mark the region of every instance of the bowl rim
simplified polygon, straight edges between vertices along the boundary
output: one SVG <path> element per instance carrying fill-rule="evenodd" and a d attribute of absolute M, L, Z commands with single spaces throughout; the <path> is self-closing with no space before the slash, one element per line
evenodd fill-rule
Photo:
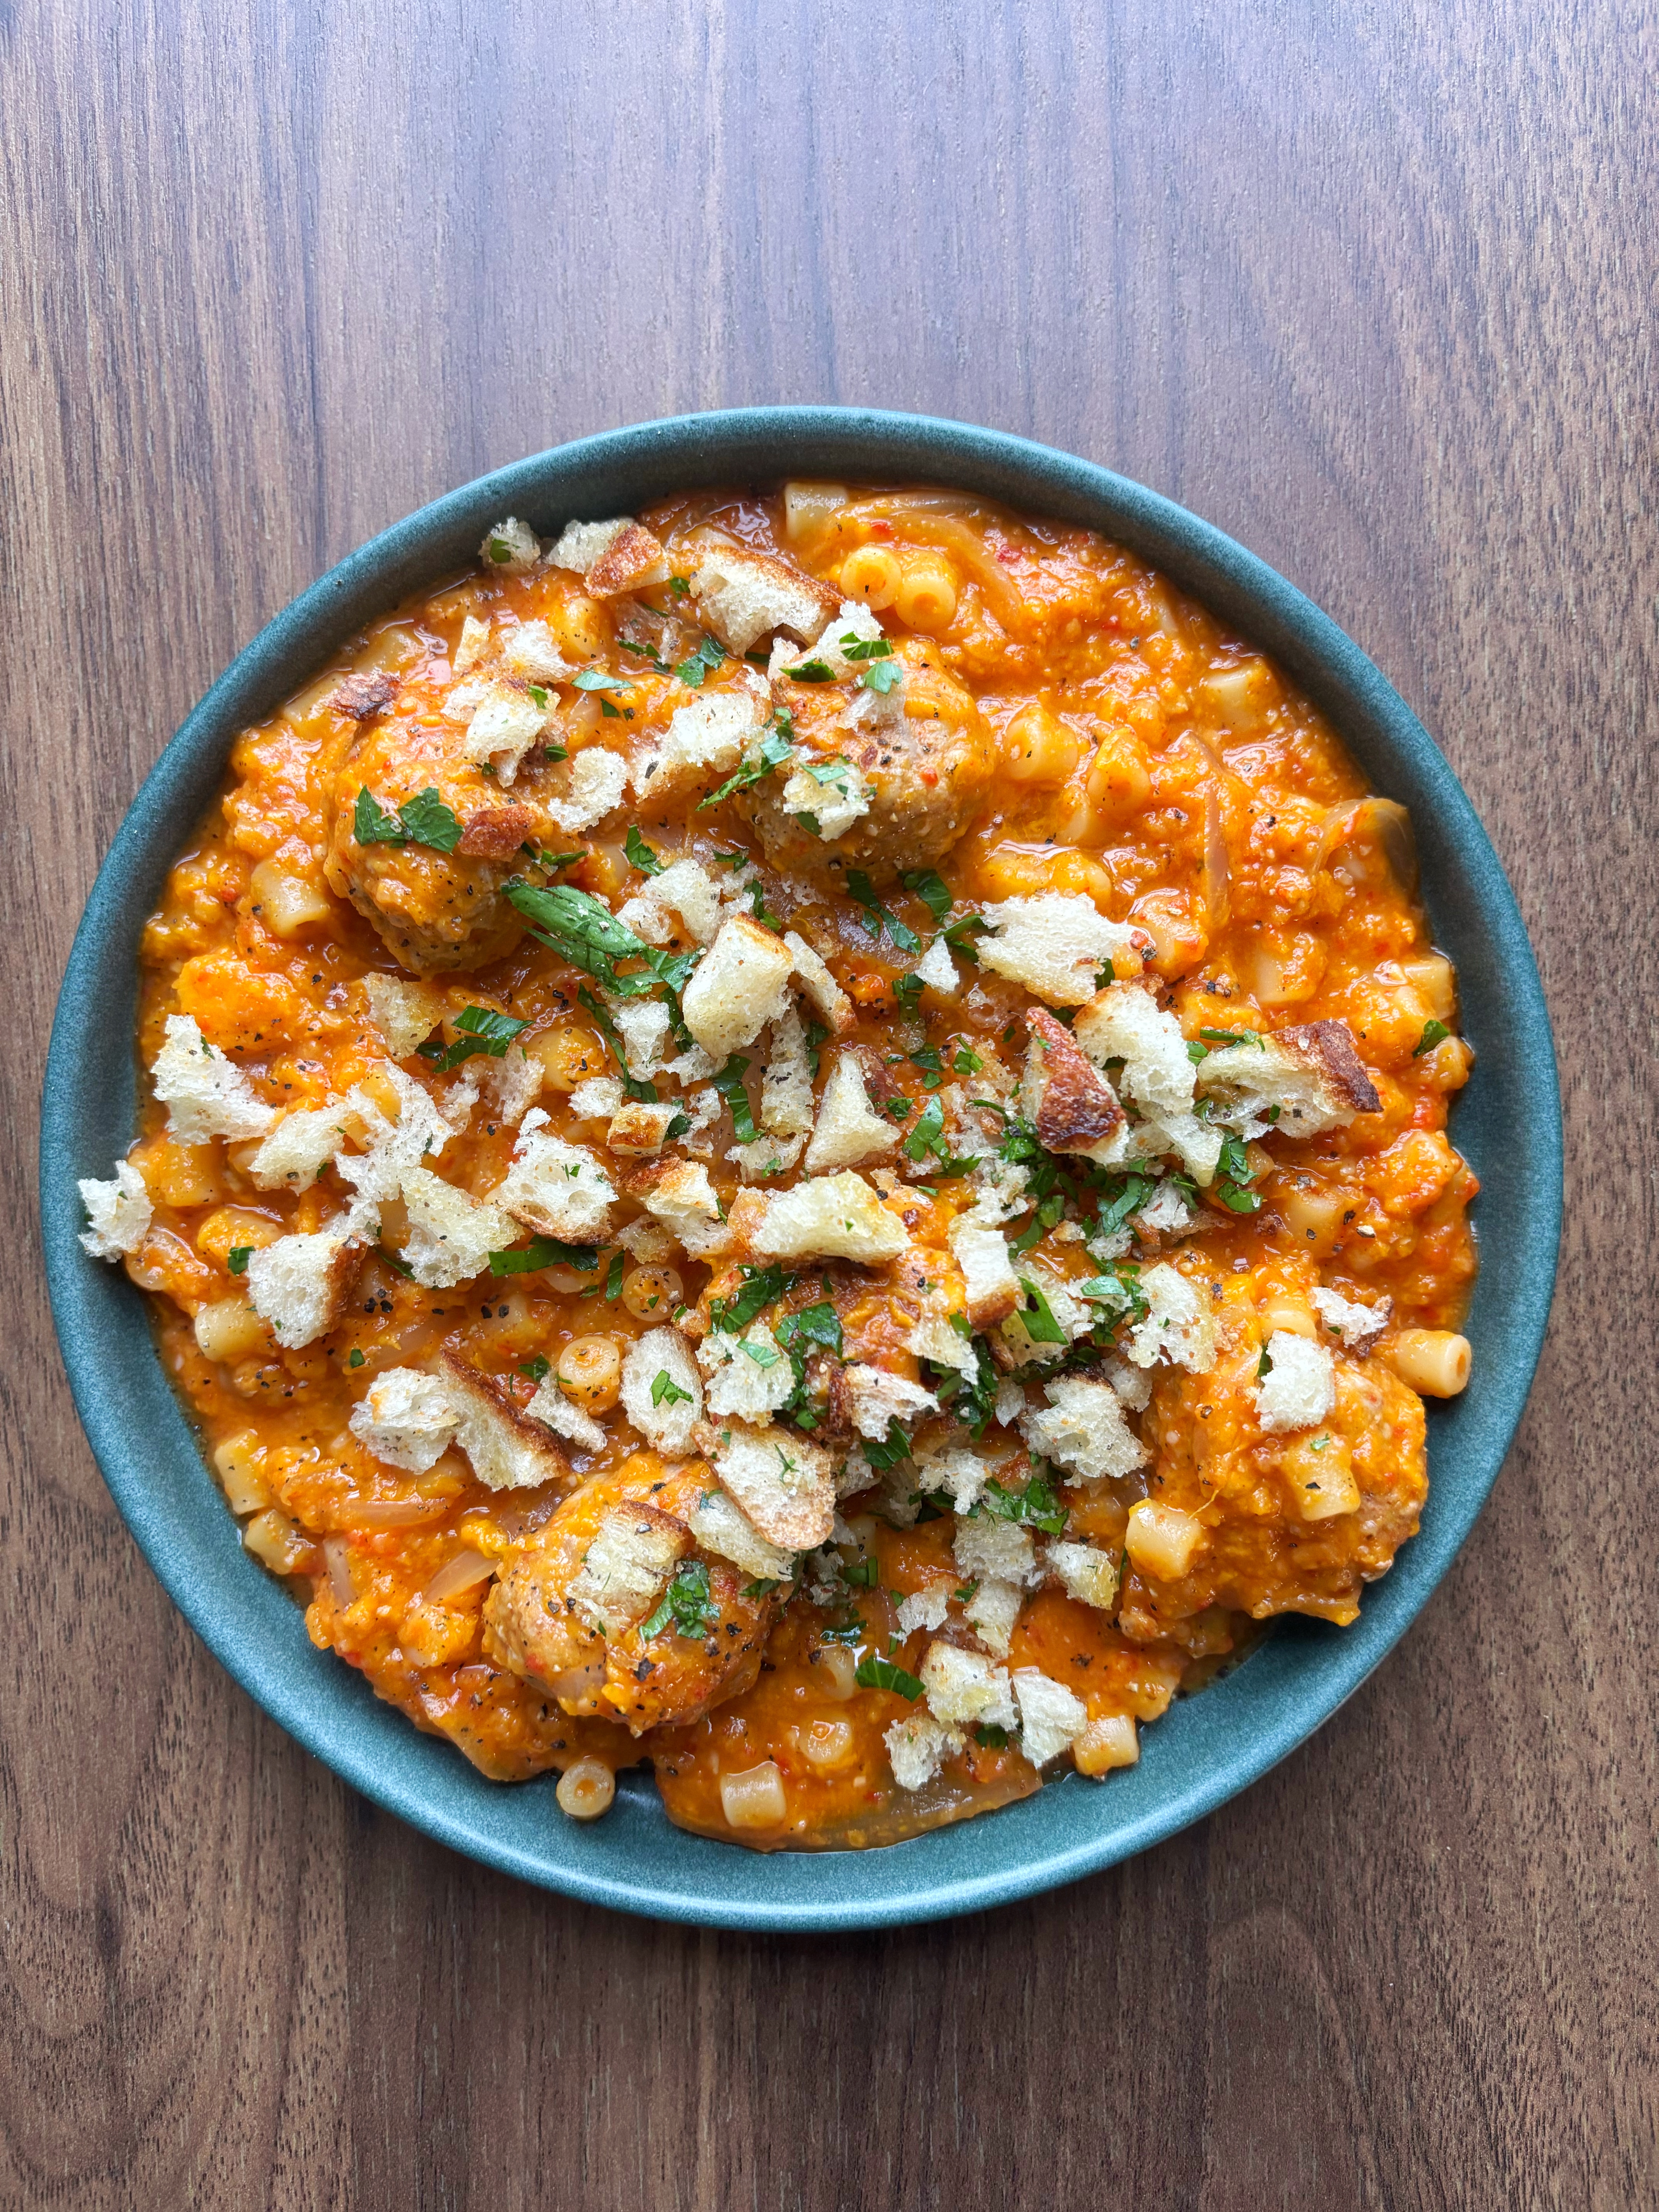
<path fill-rule="evenodd" d="M 1255 1781 L 1320 1727 L 1383 1660 L 1443 1577 L 1492 1487 L 1522 1412 L 1550 1311 L 1561 1222 L 1562 1136 L 1555 1058 L 1542 988 L 1514 895 L 1470 801 L 1420 722 L 1363 651 L 1311 601 L 1245 547 L 1172 501 L 1082 458 L 1002 432 L 939 418 L 861 409 L 778 406 L 673 416 L 555 446 L 463 485 L 377 533 L 272 617 L 191 711 L 143 781 L 98 872 L 66 964 L 43 1082 L 39 1188 L 52 1310 L 76 1409 L 116 1505 L 161 1583 L 216 1656 L 281 1727 L 372 1800 L 455 1850 L 557 1893 L 650 1917 L 754 1930 L 836 1931 L 937 1919 L 1008 1902 L 1081 1878 L 1175 1834 Z M 1000 1813 L 868 1852 L 755 1854 L 672 1829 L 647 1778 L 626 1775 L 609 1819 L 587 1831 L 554 1814 L 549 1777 L 511 1789 L 483 1782 L 447 1742 L 423 1735 L 338 1661 L 310 1647 L 297 1607 L 246 1553 L 156 1358 L 141 1296 L 125 1277 L 81 1250 L 77 1177 L 106 1174 L 132 1127 L 137 936 L 181 838 L 214 793 L 235 733 L 271 711 L 368 618 L 467 562 L 483 532 L 504 512 L 522 513 L 539 528 L 692 485 L 844 475 L 867 481 L 930 481 L 985 492 L 1028 513 L 1082 520 L 1148 560 L 1278 661 L 1325 712 L 1376 790 L 1407 788 L 1436 941 L 1455 941 L 1463 995 L 1483 1007 L 1476 1071 L 1458 1117 L 1492 1153 L 1480 1222 L 1485 1259 L 1469 1324 L 1479 1353 L 1476 1384 L 1431 1418 L 1431 1492 L 1420 1528 L 1346 1631 L 1291 1619 L 1231 1675 L 1144 1732 L 1141 1762 L 1102 1786 L 1069 1776 Z M 539 1827 L 493 1808 L 542 1799 Z"/>

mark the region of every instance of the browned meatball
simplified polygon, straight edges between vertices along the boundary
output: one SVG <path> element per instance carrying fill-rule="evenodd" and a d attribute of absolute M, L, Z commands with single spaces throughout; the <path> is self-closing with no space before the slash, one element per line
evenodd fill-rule
<path fill-rule="evenodd" d="M 781 678 L 774 684 L 775 703 L 790 714 L 799 756 L 816 763 L 843 759 L 856 764 L 871 790 L 870 808 L 838 837 L 816 838 L 782 803 L 786 770 L 756 787 L 750 816 L 772 865 L 839 884 L 845 866 L 862 867 L 877 884 L 892 882 L 903 871 L 933 866 L 951 848 L 985 808 L 991 794 L 996 757 L 994 740 L 972 695 L 940 664 L 936 652 L 918 640 L 905 640 L 898 648 L 906 667 L 902 708 L 881 721 L 853 722 L 848 716 L 862 696 L 853 684 L 799 683 Z"/>
<path fill-rule="evenodd" d="M 702 1462 L 667 1474 L 653 1455 L 641 1454 L 611 1474 L 594 1477 L 562 1506 L 507 1566 L 484 1606 L 485 1656 L 551 1692 L 567 1712 L 623 1723 L 635 1735 L 657 1726 L 691 1721 L 753 1682 L 784 1592 L 748 1597 L 754 1577 L 695 1547 L 686 1521 L 715 1478 Z M 690 1603 L 646 1635 L 676 1574 Z"/>
<path fill-rule="evenodd" d="M 350 744 L 334 778 L 325 874 L 333 890 L 349 899 L 374 926 L 403 966 L 415 974 L 483 965 L 508 951 L 521 933 L 522 923 L 501 889 L 521 866 L 520 848 L 542 834 L 542 814 L 529 791 L 507 793 L 459 754 L 456 732 L 407 715 L 369 724 Z M 366 790 L 380 811 L 389 817 L 419 793 L 434 789 L 461 829 L 451 850 L 416 842 L 358 841 L 359 795 Z M 437 835 L 444 841 L 451 834 L 440 817 Z"/>

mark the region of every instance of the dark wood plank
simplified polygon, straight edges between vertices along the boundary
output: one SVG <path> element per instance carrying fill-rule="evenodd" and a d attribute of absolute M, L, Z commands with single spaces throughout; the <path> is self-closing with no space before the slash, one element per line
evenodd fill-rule
<path fill-rule="evenodd" d="M 0 2201 L 21 2206 L 383 2207 L 937 2207 L 960 2203 L 1630 2207 L 1655 2196 L 1654 1656 L 1646 1455 L 1653 1224 L 1650 991 L 1656 683 L 1654 37 L 1641 0 L 1464 0 L 1418 13 L 1013 0 L 899 13 L 787 0 L 565 11 L 117 4 L 15 0 L 0 12 L 0 560 L 9 1040 L 0 1066 L 9 1328 L 0 1539 L 13 1630 L 0 1679 Z M 361 1804 L 261 1718 L 173 1617 L 115 1517 L 74 1423 L 39 1287 L 31 1133 L 51 1001 L 87 885 L 143 771 L 191 702 L 262 621 L 352 543 L 455 482 L 568 434 L 693 407 L 793 398 L 912 407 L 1017 428 L 1104 459 L 1206 513 L 1310 590 L 1373 652 L 1437 733 L 1492 828 L 1532 926 L 1557 1018 L 1570 1127 L 1568 1235 L 1553 1337 L 1516 1451 L 1468 1550 L 1407 1644 L 1312 1745 L 1200 1829 L 1066 1895 L 951 1926 L 845 1942 L 747 1940 L 638 1924 L 559 1903 L 472 1868 Z"/>

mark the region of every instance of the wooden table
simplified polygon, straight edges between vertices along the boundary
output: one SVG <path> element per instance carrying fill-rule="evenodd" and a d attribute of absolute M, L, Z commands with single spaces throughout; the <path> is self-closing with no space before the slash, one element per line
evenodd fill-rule
<path fill-rule="evenodd" d="M 1484 0 L 1365 10 L 1011 0 L 897 11 L 833 0 L 516 9 L 21 0 L 0 11 L 0 400 L 5 783 L 8 1361 L 0 1856 L 0 2203 L 26 2207 L 586 2208 L 1631 2207 L 1656 2202 L 1651 1352 L 1656 531 L 1656 19 L 1641 0 Z M 1521 1438 L 1468 1547 L 1406 1644 L 1321 1735 L 1238 1802 L 1139 1861 L 1057 1896 L 953 1925 L 836 1942 L 701 1934 L 586 1911 L 473 1867 L 369 1808 L 264 1721 L 173 1613 L 114 1514 L 71 1414 L 41 1291 L 31 1159 L 40 1066 L 58 980 L 88 884 L 141 776 L 192 700 L 268 617 L 351 545 L 450 485 L 569 435 L 680 410 L 791 398 L 909 407 L 1025 431 L 1108 463 L 1197 508 L 1304 586 L 1371 652 L 1437 735 L 1493 834 L 1531 927 L 1556 1015 L 1569 1125 L 1568 1227 L 1553 1328 Z"/>

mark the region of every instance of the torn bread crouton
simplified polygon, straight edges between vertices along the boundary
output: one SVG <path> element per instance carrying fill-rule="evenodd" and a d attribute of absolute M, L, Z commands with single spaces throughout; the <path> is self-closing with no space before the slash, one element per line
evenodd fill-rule
<path fill-rule="evenodd" d="M 680 1560 L 691 1547 L 690 1533 L 678 1520 L 644 1501 L 634 1501 L 611 1507 L 602 1516 L 579 1571 L 568 1587 L 568 1606 L 589 1628 L 607 1638 L 617 1638 L 652 1613 Z"/>
<path fill-rule="evenodd" d="M 1200 1226 L 1200 1217 L 1175 1179 L 1167 1177 L 1158 1181 L 1150 1199 L 1132 1217 L 1144 1237 L 1157 1236 L 1173 1241 L 1191 1233 Z"/>
<path fill-rule="evenodd" d="M 1091 1483 L 1125 1476 L 1147 1462 L 1149 1452 L 1129 1427 L 1119 1397 L 1108 1382 L 1065 1376 L 1044 1385 L 1048 1407 L 1025 1410 L 1019 1418 L 1019 1428 L 1032 1453 L 1052 1460 L 1076 1479 Z"/>
<path fill-rule="evenodd" d="M 392 1060 L 409 1058 L 443 1018 L 447 1006 L 443 994 L 434 986 L 397 976 L 370 973 L 362 979 L 372 1020 L 384 1039 Z"/>
<path fill-rule="evenodd" d="M 1172 1265 L 1161 1261 L 1140 1270 L 1138 1286 L 1149 1304 L 1148 1315 L 1131 1331 L 1127 1347 L 1128 1358 L 1140 1368 L 1151 1368 L 1163 1360 L 1196 1374 L 1208 1373 L 1216 1358 L 1215 1328 L 1207 1297 Z"/>
<path fill-rule="evenodd" d="M 531 1059 L 520 1047 L 513 1047 L 499 1060 L 491 1060 L 483 1078 L 481 1095 L 489 1116 L 500 1125 L 516 1127 L 541 1091 L 544 1073 L 541 1061 Z"/>
<path fill-rule="evenodd" d="M 1022 1752 L 1031 1765 L 1041 1769 L 1066 1751 L 1088 1724 L 1087 1708 L 1073 1692 L 1034 1668 L 1018 1668 L 1011 1676 L 1012 1686 L 1019 1705 Z"/>
<path fill-rule="evenodd" d="M 261 1101 L 246 1075 L 217 1048 L 208 1043 L 193 1016 L 174 1015 L 166 1020 L 164 1042 L 150 1069 L 155 1098 L 168 1107 L 168 1133 L 183 1145 L 200 1144 L 216 1136 L 244 1142 L 265 1134 L 276 1119 L 276 1109 Z"/>
<path fill-rule="evenodd" d="M 807 1052 L 805 1029 L 799 1013 L 792 1005 L 773 1022 L 769 1053 L 764 1073 L 758 1118 L 763 1129 L 775 1137 L 801 1136 L 813 1128 L 814 1106 L 811 1066 Z"/>
<path fill-rule="evenodd" d="M 721 918 L 720 887 L 707 868 L 695 858 L 686 856 L 672 861 L 632 895 L 618 912 L 617 920 L 647 945 L 665 945 L 674 933 L 672 916 L 678 915 L 686 933 L 698 945 L 710 944 L 718 932 Z"/>
<path fill-rule="evenodd" d="M 627 789 L 629 769 L 622 757 L 596 744 L 580 751 L 562 771 L 562 789 L 552 787 L 544 800 L 548 814 L 562 831 L 576 836 L 592 829 L 621 805 Z"/>
<path fill-rule="evenodd" d="M 945 1759 L 963 1749 L 966 1740 L 960 1730 L 945 1725 L 931 1714 L 923 1711 L 896 1721 L 885 1730 L 884 1739 L 896 1784 L 908 1791 L 920 1790 L 938 1774 Z"/>
<path fill-rule="evenodd" d="M 545 1376 L 524 1409 L 526 1416 L 539 1422 L 581 1450 L 593 1454 L 604 1449 L 608 1441 L 607 1432 L 600 1423 L 567 1398 L 555 1376 Z"/>
<path fill-rule="evenodd" d="M 1373 1349 L 1388 1328 L 1393 1314 L 1393 1299 L 1385 1296 L 1371 1307 L 1350 1300 L 1334 1290 L 1320 1287 L 1310 1292 L 1311 1302 L 1327 1329 L 1340 1340 L 1344 1349 L 1355 1358 L 1363 1358 Z"/>
<path fill-rule="evenodd" d="M 1052 1540 L 1044 1547 L 1043 1565 L 1060 1580 L 1069 1597 L 1097 1609 L 1109 1612 L 1115 1601 L 1120 1579 L 1117 1557 L 1087 1543 Z"/>
<path fill-rule="evenodd" d="M 688 1518 L 691 1532 L 700 1547 L 759 1579 L 784 1583 L 793 1578 L 797 1565 L 793 1552 L 769 1542 L 757 1532 L 724 1491 L 715 1488 L 705 1492 Z"/>
<path fill-rule="evenodd" d="M 615 536 L 586 572 L 586 589 L 596 597 L 606 599 L 666 581 L 670 568 L 665 548 L 653 534 L 638 523 L 630 522 Z"/>
<path fill-rule="evenodd" d="M 387 670 L 375 672 L 355 672 L 346 675 L 327 703 L 331 710 L 361 723 L 374 719 L 391 705 L 401 689 L 402 678 Z"/>
<path fill-rule="evenodd" d="M 1138 983 L 1114 983 L 1093 997 L 1077 1016 L 1072 1032 L 1076 1042 L 1098 1067 L 1115 1059 L 1124 1062 L 1121 1087 L 1144 1111 L 1159 1117 L 1192 1114 L 1195 1073 L 1184 1035 L 1175 1015 L 1159 1008 L 1151 991 Z"/>
<path fill-rule="evenodd" d="M 702 619 L 726 647 L 737 654 L 745 653 L 762 636 L 781 628 L 805 642 L 818 636 L 841 605 L 838 593 L 784 558 L 754 552 L 741 546 L 705 543 L 690 581 Z"/>
<path fill-rule="evenodd" d="M 1040 1143 L 1049 1152 L 1077 1154 L 1103 1163 L 1115 1159 L 1121 1150 L 1121 1137 L 1127 1118 L 1112 1087 L 1074 1041 L 1069 1030 L 1043 1010 L 1033 1008 L 1025 1016 L 1029 1042 L 1021 1092 L 1021 1109 L 1034 1126 Z"/>
<path fill-rule="evenodd" d="M 805 1159 L 807 1173 L 816 1175 L 854 1166 L 872 1158 L 890 1153 L 899 1143 L 900 1132 L 890 1117 L 875 1112 L 869 1098 L 863 1064 L 856 1051 L 840 1053 L 825 1087 Z"/>
<path fill-rule="evenodd" d="M 702 1445 L 722 1486 L 751 1523 L 767 1540 L 792 1552 L 811 1550 L 830 1539 L 835 1518 L 834 1462 L 830 1453 L 789 1431 L 750 1430 L 734 1423 L 699 1431 Z"/>
<path fill-rule="evenodd" d="M 256 1187 L 263 1190 L 287 1188 L 300 1193 L 309 1189 L 346 1140 L 346 1117 L 362 1109 L 365 1094 L 355 1091 L 344 1099 L 333 1099 L 321 1109 L 290 1110 L 283 1114 L 262 1142 L 247 1170 Z"/>
<path fill-rule="evenodd" d="M 480 1481 L 493 1491 L 532 1487 L 554 1480 L 568 1485 L 574 1479 L 568 1460 L 550 1441 L 542 1424 L 528 1416 L 501 1382 L 467 1365 L 452 1352 L 439 1353 L 440 1368 L 457 1421 L 457 1440 Z"/>
<path fill-rule="evenodd" d="M 418 1474 L 429 1471 L 453 1441 L 459 1422 L 447 1389 L 439 1377 L 420 1370 L 402 1367 L 386 1370 L 375 1377 L 349 1417 L 348 1428 L 375 1457 L 392 1466 Z"/>
<path fill-rule="evenodd" d="M 1071 1291 L 1066 1279 L 1032 1255 L 1021 1261 L 1019 1304 L 999 1326 L 992 1340 L 993 1353 L 1002 1365 L 1016 1368 L 1050 1364 L 1065 1357 L 1067 1346 L 1086 1334 L 1092 1325 L 1092 1310 Z M 1050 1318 L 1059 1333 L 1057 1339 L 1047 1325 Z M 1038 1293 L 1047 1308 L 1047 1318 L 1038 1303 Z"/>
<path fill-rule="evenodd" d="M 90 1224 L 80 1236 L 80 1243 L 93 1257 L 112 1261 L 140 1249 L 150 1225 L 154 1211 L 145 1182 L 130 1161 L 116 1162 L 112 1180 L 80 1179 L 77 1188 Z"/>
<path fill-rule="evenodd" d="M 479 548 L 479 557 L 488 573 L 493 569 L 520 574 L 534 567 L 541 558 L 541 547 L 536 534 L 520 520 L 508 516 L 490 527 Z"/>
<path fill-rule="evenodd" d="M 807 763 L 804 756 L 797 754 L 797 764 L 782 786 L 778 799 L 783 811 L 802 820 L 802 826 L 825 842 L 838 839 L 870 810 L 872 793 L 858 764 L 842 757 Z"/>
<path fill-rule="evenodd" d="M 647 1209 L 678 1240 L 689 1255 L 707 1255 L 726 1238 L 726 1224 L 720 1218 L 720 1202 L 703 1164 L 672 1158 L 657 1163 L 629 1179 L 630 1192 L 640 1198 Z"/>
<path fill-rule="evenodd" d="M 278 1346 L 300 1350 L 337 1325 L 342 1318 L 374 1231 L 374 1211 L 356 1204 L 321 1231 L 286 1236 L 250 1255 L 245 1275 L 248 1296 L 255 1312 L 270 1326 Z"/>
<path fill-rule="evenodd" d="M 609 1122 L 605 1142 L 611 1152 L 628 1156 L 644 1156 L 657 1153 L 667 1139 L 667 1132 L 681 1111 L 677 1105 L 628 1102 L 620 1106 Z"/>
<path fill-rule="evenodd" d="M 686 984 L 681 1000 L 684 1024 L 695 1040 L 718 1063 L 754 1040 L 766 1024 L 780 1018 L 787 1005 L 787 987 L 794 965 L 793 954 L 779 938 L 746 915 L 732 915 L 726 920 Z"/>
<path fill-rule="evenodd" d="M 908 1235 L 897 1214 L 889 1210 L 860 1175 L 846 1172 L 825 1177 L 812 1177 L 769 1198 L 752 1237 L 753 1249 L 758 1255 L 774 1258 L 809 1257 L 842 1258 L 875 1267 L 895 1258 L 910 1244 Z"/>
<path fill-rule="evenodd" d="M 987 905 L 981 911 L 992 933 L 976 939 L 975 949 L 981 963 L 1054 1005 L 1082 1006 L 1097 995 L 1098 975 L 1109 966 L 1115 975 L 1139 971 L 1140 962 L 1133 930 L 1103 918 L 1091 899 L 1080 894 L 1044 892 Z"/>
<path fill-rule="evenodd" d="M 980 1655 L 941 1641 L 932 1643 L 921 1663 L 921 1673 L 928 1706 L 936 1719 L 953 1727 L 1000 1726 L 1012 1730 L 1018 1722 L 1006 1669 Z"/>
<path fill-rule="evenodd" d="M 989 1577 L 1018 1585 L 1028 1585 L 1036 1578 L 1034 1539 L 1025 1528 L 986 1513 L 975 1517 L 959 1519 L 954 1538 L 953 1554 L 964 1578 Z"/>
<path fill-rule="evenodd" d="M 545 621 L 535 620 L 520 623 L 506 637 L 501 648 L 501 661 L 513 675 L 543 685 L 556 682 L 568 682 L 577 672 L 575 666 L 567 661 L 559 649 Z M 453 666 L 457 676 L 464 672 L 458 660 Z"/>
<path fill-rule="evenodd" d="M 834 1034 L 840 1035 L 851 1026 L 855 1018 L 851 1000 L 841 988 L 820 955 L 795 931 L 787 931 L 783 940 L 793 957 L 796 981 L 801 992 Z"/>
<path fill-rule="evenodd" d="M 612 1004 L 612 1018 L 622 1042 L 629 1075 L 642 1081 L 654 1073 L 660 1067 L 671 1024 L 669 1008 L 659 1000 L 624 1000 Z"/>
<path fill-rule="evenodd" d="M 944 995 L 954 995 L 958 988 L 958 975 L 947 943 L 942 934 L 935 938 L 912 972 L 927 987 Z"/>
<path fill-rule="evenodd" d="M 950 1249 L 964 1278 L 969 1318 L 975 1331 L 981 1333 L 998 1325 L 1014 1312 L 1021 1294 L 1005 1233 L 987 1219 L 982 1205 L 978 1205 L 953 1218 L 946 1235 Z"/>
<path fill-rule="evenodd" d="M 604 1119 L 608 1121 L 620 1111 L 624 1103 L 623 1087 L 620 1079 L 611 1077 L 594 1077 L 578 1084 L 568 1097 L 568 1109 L 573 1118 L 580 1121 Z"/>
<path fill-rule="evenodd" d="M 408 1215 L 408 1235 L 400 1255 L 417 1283 L 427 1288 L 449 1288 L 477 1277 L 488 1265 L 490 1252 L 509 1248 L 521 1234 L 516 1218 L 498 1205 L 479 1200 L 425 1169 L 416 1168 L 403 1176 L 401 1194 Z"/>
<path fill-rule="evenodd" d="M 622 517 L 595 522 L 568 522 L 546 555 L 547 565 L 580 574 L 586 581 L 587 574 L 628 529 L 635 526 L 633 517 Z"/>
<path fill-rule="evenodd" d="M 741 1175 L 747 1182 L 761 1182 L 789 1172 L 799 1157 L 805 1139 L 799 1136 L 780 1138 L 769 1135 L 728 1148 L 726 1158 L 736 1163 Z"/>
<path fill-rule="evenodd" d="M 664 1326 L 648 1331 L 630 1346 L 624 1358 L 620 1398 L 628 1419 L 650 1444 L 667 1456 L 681 1455 L 690 1449 L 695 1425 L 703 1418 L 702 1383 L 690 1345 L 679 1328 Z"/>
<path fill-rule="evenodd" d="M 987 1480 L 994 1468 L 975 1451 L 959 1446 L 928 1456 L 918 1462 L 915 1486 L 927 1493 L 948 1495 L 955 1513 L 966 1516 L 985 1495 Z"/>
<path fill-rule="evenodd" d="M 905 1348 L 918 1359 L 927 1359 L 938 1366 L 955 1370 L 970 1383 L 977 1380 L 979 1358 L 969 1337 L 954 1327 L 952 1315 L 936 1311 L 922 1315 L 906 1340 Z M 965 1316 L 959 1316 L 964 1325 L 968 1326 Z"/>
<path fill-rule="evenodd" d="M 997 1657 L 1007 1657 L 1023 1601 L 1023 1593 L 1019 1584 L 993 1577 L 981 1578 L 963 1607 L 964 1616 L 981 1642 Z"/>
<path fill-rule="evenodd" d="M 593 1242 L 608 1232 L 611 1206 L 618 1194 L 603 1165 L 593 1153 L 551 1134 L 547 1111 L 536 1108 L 524 1115 L 507 1175 L 490 1194 L 490 1200 L 533 1231 L 570 1242 Z"/>
<path fill-rule="evenodd" d="M 1214 1118 L 1252 1138 L 1272 1127 L 1299 1139 L 1351 1123 L 1358 1114 L 1379 1111 L 1381 1099 L 1358 1058 L 1352 1032 L 1346 1020 L 1329 1019 L 1285 1028 L 1255 1042 L 1212 1049 L 1195 1071 L 1199 1088 L 1213 1101 Z"/>
<path fill-rule="evenodd" d="M 939 1410 L 939 1401 L 934 1394 L 920 1384 L 869 1364 L 854 1363 L 846 1365 L 844 1375 L 854 1426 L 861 1437 L 878 1441 L 884 1440 L 894 1419 L 906 1425 Z"/>
<path fill-rule="evenodd" d="M 735 1418 L 763 1428 L 769 1424 L 772 1413 L 783 1406 L 793 1392 L 793 1369 L 765 1323 L 757 1321 L 740 1336 L 719 1329 L 710 1330 L 697 1346 L 697 1360 L 707 1379 L 705 1405 L 710 1417 Z"/>
<path fill-rule="evenodd" d="M 702 693 L 674 713 L 661 739 L 643 748 L 633 764 L 632 782 L 635 794 L 656 798 L 729 775 L 737 769 L 746 748 L 764 726 L 767 717 L 763 705 L 746 683 L 731 688 Z"/>
<path fill-rule="evenodd" d="M 1328 1346 L 1288 1331 L 1273 1331 L 1267 1340 L 1266 1352 L 1270 1370 L 1256 1383 L 1255 1395 L 1261 1426 L 1266 1434 L 1286 1433 L 1316 1425 L 1328 1418 L 1336 1404 L 1334 1358 Z"/>
<path fill-rule="evenodd" d="M 500 784 L 510 787 L 526 755 L 541 738 L 550 719 L 545 692 L 539 705 L 527 685 L 518 679 L 494 678 L 484 685 L 459 747 L 464 757 L 477 765 L 490 764 Z"/>
<path fill-rule="evenodd" d="M 897 1609 L 897 1630 L 902 1638 L 920 1630 L 936 1631 L 945 1625 L 954 1586 L 948 1577 L 929 1583 L 923 1589 L 903 1598 Z"/>
<path fill-rule="evenodd" d="M 451 675 L 459 679 L 483 664 L 489 655 L 492 629 L 489 621 L 471 614 L 465 616 L 458 644 L 450 658 Z"/>

